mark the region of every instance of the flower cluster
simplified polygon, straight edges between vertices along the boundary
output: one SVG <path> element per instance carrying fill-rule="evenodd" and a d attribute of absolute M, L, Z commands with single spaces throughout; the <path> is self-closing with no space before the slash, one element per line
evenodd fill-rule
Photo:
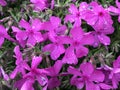
<path fill-rule="evenodd" d="M 0 68 L 0 75 L 3 79 L 7 81 L 15 79 L 14 87 L 20 90 L 34 90 L 34 86 L 36 83 L 44 90 L 52 90 L 55 88 L 60 86 L 62 82 L 61 78 L 72 75 L 70 79 L 70 85 L 76 86 L 79 89 L 86 88 L 86 90 L 104 90 L 117 89 L 120 81 L 120 56 L 114 61 L 112 66 L 105 64 L 101 64 L 98 66 L 93 64 L 93 61 L 88 60 L 80 61 L 82 58 L 87 57 L 91 48 L 95 49 L 101 45 L 106 46 L 110 45 L 111 40 L 108 35 L 113 34 L 114 30 L 112 17 L 111 13 L 115 13 L 112 15 L 119 15 L 118 20 L 120 23 L 120 2 L 116 0 L 116 4 L 118 8 L 111 6 L 105 8 L 97 2 L 93 1 L 89 3 L 85 2 L 81 2 L 78 6 L 74 4 L 70 4 L 68 9 L 68 13 L 63 20 L 59 17 L 54 15 L 50 16 L 48 20 L 45 20 L 31 17 L 27 20 L 23 18 L 16 24 L 11 26 L 10 30 L 8 30 L 2 25 L 0 25 L 0 47 L 1 49 L 6 39 L 11 42 L 15 45 L 13 52 L 15 52 L 13 56 L 15 60 L 15 67 L 13 71 L 12 70 L 8 76 L 1 65 Z M 53 9 L 55 2 L 54 0 L 48 1 L 50 0 L 30 0 L 30 1 L 34 7 L 33 9 L 38 11 L 42 11 L 48 8 Z M 89 26 L 93 29 L 87 30 L 83 28 L 83 23 Z M 6 6 L 6 1 L 0 0 L 0 6 Z M 30 51 L 27 52 L 26 49 L 34 49 L 31 55 L 27 55 Z M 39 53 L 35 52 L 36 48 L 39 49 Z M 70 27 L 67 25 L 69 24 L 73 25 Z M 7 33 L 11 31 L 11 34 Z M 68 64 L 67 69 L 65 68 Z M 75 0 L 72 2 L 76 2 Z"/>

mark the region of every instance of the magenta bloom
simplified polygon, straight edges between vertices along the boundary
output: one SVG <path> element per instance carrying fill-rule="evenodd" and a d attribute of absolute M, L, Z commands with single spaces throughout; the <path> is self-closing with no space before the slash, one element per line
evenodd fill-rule
<path fill-rule="evenodd" d="M 67 28 L 65 25 L 61 25 L 61 19 L 59 17 L 51 16 L 49 21 L 44 22 L 42 26 L 42 29 L 49 32 L 48 35 L 49 35 L 49 39 L 52 38 L 57 35 L 58 36 L 64 35 Z"/>
<path fill-rule="evenodd" d="M 5 28 L 3 27 L 5 26 L 0 25 L 0 48 L 4 42 L 5 38 L 11 41 L 15 42 L 15 40 L 10 37 L 7 32 Z"/>
<path fill-rule="evenodd" d="M 59 56 L 65 52 L 65 50 L 64 46 L 60 40 L 58 38 L 57 40 L 57 36 L 55 41 L 51 41 L 54 43 L 47 44 L 47 45 L 43 47 L 43 51 L 46 52 L 50 52 L 50 55 L 53 60 L 56 60 Z M 64 38 L 63 37 L 63 39 L 64 39 Z"/>
<path fill-rule="evenodd" d="M 89 63 L 82 63 L 79 68 L 80 69 L 75 69 L 74 67 L 70 66 L 68 69 L 68 73 L 73 74 L 73 77 L 71 79 L 71 84 L 76 86 L 78 89 L 82 89 L 84 86 L 85 85 L 86 86 L 86 90 L 99 90 L 104 89 L 108 89 L 112 88 L 108 85 L 104 83 L 103 82 L 105 77 L 103 73 L 100 71 L 94 68 L 94 67 L 91 63 L 87 62 Z"/>
<path fill-rule="evenodd" d="M 78 61 L 77 58 L 80 58 L 87 55 L 89 50 L 83 45 L 92 45 L 94 41 L 93 35 L 91 33 L 87 33 L 83 32 L 83 30 L 81 28 L 77 27 L 78 28 L 73 28 L 70 32 L 71 35 L 70 40 L 71 38 L 69 45 L 70 43 L 70 47 L 67 48 L 65 54 L 65 55 L 62 60 L 64 62 L 62 63 L 73 64 L 77 64 Z"/>
<path fill-rule="evenodd" d="M 4 39 L 7 34 L 7 32 L 3 26 L 1 24 L 0 27 L 0 48 L 4 42 Z"/>
<path fill-rule="evenodd" d="M 19 88 L 21 90 L 34 90 L 33 86 L 32 86 L 35 82 L 37 80 L 39 84 L 43 87 L 43 90 L 47 90 L 47 86 L 48 80 L 46 76 L 47 71 L 46 70 L 37 68 L 41 61 L 42 61 L 42 57 L 40 56 L 36 57 L 33 57 L 31 65 L 31 67 L 27 67 L 26 70 L 28 70 L 28 74 L 27 72 L 24 76 L 23 74 L 23 79 L 19 80 L 15 85 L 15 87 Z"/>
<path fill-rule="evenodd" d="M 93 31 L 95 32 L 92 32 L 92 33 L 94 37 L 94 41 L 93 46 L 95 47 L 99 46 L 100 42 L 101 43 L 106 46 L 109 45 L 110 45 L 110 39 L 107 35 L 103 33 L 97 32 Z"/>
<path fill-rule="evenodd" d="M 65 22 L 70 21 L 71 23 L 75 22 L 74 23 L 73 27 L 77 27 L 81 26 L 81 20 L 84 15 L 83 13 L 85 8 L 83 7 L 87 4 L 84 2 L 82 2 L 79 7 L 79 9 L 73 4 L 71 4 L 69 10 L 70 14 L 66 15 L 65 20 Z"/>
<path fill-rule="evenodd" d="M 117 1 L 119 0 L 116 0 L 116 4 L 118 8 L 114 7 L 115 6 L 110 6 L 108 9 L 108 11 L 115 13 L 115 15 L 119 15 L 118 20 L 120 23 L 120 2 Z"/>
<path fill-rule="evenodd" d="M 32 24 L 31 25 L 26 21 L 23 19 L 22 19 L 19 24 L 21 27 L 25 29 L 26 30 L 21 30 L 16 27 L 13 26 L 12 28 L 14 33 L 15 31 L 16 35 L 16 38 L 19 42 L 22 47 L 23 47 L 27 44 L 28 45 L 33 46 L 37 43 L 43 41 L 43 39 L 42 35 L 40 31 L 41 27 L 41 23 L 42 24 L 40 20 L 36 19 L 32 20 Z"/>
<path fill-rule="evenodd" d="M 50 21 L 48 21 L 43 24 L 43 28 L 46 32 L 47 30 L 47 38 L 53 43 L 47 44 L 47 45 L 43 47 L 43 51 L 46 52 L 50 52 L 50 55 L 53 60 L 56 60 L 59 56 L 65 52 L 65 49 L 63 43 L 65 43 L 61 41 L 61 38 L 64 39 L 66 27 L 65 25 L 60 25 L 61 21 L 60 18 L 52 16 L 51 18 L 50 16 Z"/>
<path fill-rule="evenodd" d="M 112 81 L 113 88 L 116 88 L 114 89 L 118 88 L 118 87 L 120 80 L 120 55 L 113 63 L 113 68 L 109 67 L 108 68 L 111 72 L 109 76 L 109 79 L 113 80 Z"/>
<path fill-rule="evenodd" d="M 28 66 L 25 59 L 24 61 L 22 57 L 22 52 L 21 54 L 19 46 L 16 46 L 14 49 L 14 50 L 16 61 L 15 65 L 16 63 L 16 67 L 10 75 L 10 78 L 13 79 L 16 77 L 17 73 L 22 73 L 22 75 L 25 75 L 26 71 L 25 72 L 25 68 L 29 67 Z"/>
<path fill-rule="evenodd" d="M 62 61 L 59 60 L 55 62 L 54 66 L 50 67 L 46 69 L 48 72 L 48 74 L 46 75 L 50 76 L 50 78 L 48 82 L 48 88 L 51 90 L 53 90 L 53 88 L 58 87 L 61 83 L 57 77 L 59 76 L 59 73 L 62 67 Z"/>
<path fill-rule="evenodd" d="M 47 6 L 47 0 L 30 0 L 30 2 L 34 4 L 35 10 L 44 10 Z"/>
<path fill-rule="evenodd" d="M 84 20 L 88 22 L 87 23 L 93 27 L 93 28 L 97 31 L 105 30 L 104 31 L 106 30 L 113 31 L 113 27 L 112 26 L 113 22 L 109 13 L 108 10 L 104 9 L 101 5 L 99 5 L 95 2 L 91 2 L 88 6 L 86 12 L 85 10 L 86 16 L 85 14 Z"/>
<path fill-rule="evenodd" d="M 6 4 L 7 4 L 5 0 L 0 0 L 0 5 L 2 6 L 6 6 Z"/>

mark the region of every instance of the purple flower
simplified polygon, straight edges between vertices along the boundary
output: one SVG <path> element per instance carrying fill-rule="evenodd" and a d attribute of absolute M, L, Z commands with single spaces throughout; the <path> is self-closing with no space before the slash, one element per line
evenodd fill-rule
<path fill-rule="evenodd" d="M 81 20 L 84 15 L 83 13 L 85 8 L 84 8 L 86 4 L 85 2 L 82 2 L 79 7 L 79 9 L 77 9 L 77 7 L 73 4 L 71 4 L 69 10 L 70 14 L 66 15 L 65 20 L 65 22 L 70 21 L 71 23 L 75 22 L 74 23 L 73 27 L 77 27 L 81 26 Z"/>
<path fill-rule="evenodd" d="M 37 42 L 39 42 L 43 41 L 43 38 L 41 32 L 40 33 L 41 28 L 41 24 L 42 24 L 40 20 L 38 19 L 36 19 L 32 20 L 32 24 L 31 25 L 26 21 L 23 19 L 22 19 L 19 24 L 21 27 L 25 29 L 26 30 L 21 30 L 14 26 L 12 28 L 14 33 L 15 31 L 16 35 L 16 39 L 18 40 L 22 47 L 24 47 L 26 44 L 32 46 L 30 45 L 34 46 Z"/>
<path fill-rule="evenodd" d="M 64 35 L 67 28 L 65 25 L 61 25 L 61 19 L 59 17 L 51 16 L 49 21 L 44 22 L 42 26 L 42 29 L 49 32 L 48 36 L 49 34 L 49 38 L 50 40 L 50 36 L 52 36 L 52 37 L 56 35 Z M 51 34 L 52 34 L 53 35 L 51 35 Z"/>
<path fill-rule="evenodd" d="M 78 28 L 73 28 L 70 32 L 71 37 L 69 38 L 71 39 L 69 45 L 70 43 L 70 47 L 67 48 L 65 54 L 65 55 L 62 60 L 64 62 L 62 63 L 73 64 L 77 64 L 78 61 L 77 58 L 80 58 L 87 55 L 89 50 L 87 50 L 89 49 L 83 46 L 86 45 L 92 45 L 94 41 L 94 39 L 91 33 L 89 32 L 87 33 L 83 32 L 83 30 L 81 28 L 77 27 Z"/>
<path fill-rule="evenodd" d="M 0 5 L 2 6 L 6 6 L 6 4 L 7 4 L 5 0 L 0 0 Z"/>
<path fill-rule="evenodd" d="M 92 33 L 94 37 L 94 41 L 93 46 L 95 47 L 99 46 L 100 42 L 101 43 L 106 46 L 106 45 L 110 45 L 110 39 L 106 34 L 94 31 L 93 33 L 92 31 Z"/>
<path fill-rule="evenodd" d="M 65 52 L 65 50 L 64 46 L 58 38 L 57 40 L 57 36 L 55 41 L 52 42 L 54 43 L 48 44 L 47 45 L 43 47 L 43 51 L 46 52 L 50 52 L 50 55 L 53 60 L 56 60 L 59 56 Z"/>
<path fill-rule="evenodd" d="M 48 72 L 48 74 L 47 75 L 51 77 L 48 82 L 48 88 L 51 90 L 53 90 L 53 88 L 58 87 L 61 83 L 57 77 L 59 76 L 59 73 L 62 67 L 62 61 L 59 60 L 55 62 L 54 66 L 50 67 L 46 69 Z"/>
<path fill-rule="evenodd" d="M 118 88 L 118 87 L 120 80 L 120 55 L 113 63 L 113 68 L 107 66 L 107 67 L 111 72 L 109 76 L 109 79 L 113 80 L 112 81 L 113 88 L 116 88 L 114 89 Z"/>
<path fill-rule="evenodd" d="M 73 68 L 75 67 L 70 66 L 68 69 L 68 73 L 73 74 L 73 77 L 71 79 L 71 84 L 76 86 L 78 89 L 82 89 L 84 86 L 85 85 L 86 86 L 86 90 L 100 90 L 100 88 L 103 89 L 108 89 L 112 88 L 108 85 L 104 83 L 103 83 L 105 75 L 104 77 L 104 74 L 102 72 L 94 68 L 94 67 L 91 63 L 87 62 L 86 63 L 82 63 L 78 69 Z"/>
<path fill-rule="evenodd" d="M 25 68 L 28 68 L 28 66 L 25 59 L 24 61 L 22 57 L 22 52 L 21 54 L 19 46 L 16 46 L 14 49 L 15 56 L 16 60 L 15 65 L 16 63 L 16 66 L 12 73 L 10 74 L 10 78 L 13 79 L 16 77 L 17 73 L 22 73 L 22 75 L 25 75 L 26 71 L 25 72 Z"/>
<path fill-rule="evenodd" d="M 62 41 L 61 38 L 64 39 L 65 34 L 66 26 L 63 25 L 63 26 L 60 25 L 61 21 L 60 18 L 52 16 L 51 18 L 50 16 L 50 21 L 45 22 L 43 25 L 43 29 L 49 32 L 46 33 L 48 38 L 52 43 L 48 44 L 47 45 L 43 47 L 43 51 L 46 52 L 50 52 L 50 55 L 53 60 L 56 60 L 59 56 L 65 52 L 64 46 Z"/>
<path fill-rule="evenodd" d="M 91 2 L 90 5 L 89 3 L 87 8 L 86 6 L 87 10 L 85 10 L 86 16 L 85 14 L 84 20 L 87 21 L 88 24 L 92 26 L 95 30 L 99 31 L 104 30 L 104 31 L 108 30 L 106 31 L 110 30 L 108 31 L 113 31 L 113 27 L 112 26 L 113 22 L 109 13 L 107 9 L 105 9 L 100 5 L 97 4 L 97 2 Z"/>
<path fill-rule="evenodd" d="M 0 27 L 0 48 L 4 42 L 4 39 L 7 34 L 7 32 L 3 26 L 1 24 Z"/>
<path fill-rule="evenodd" d="M 42 10 L 46 9 L 47 5 L 47 0 L 30 0 L 30 2 L 34 4 L 35 10 Z"/>
<path fill-rule="evenodd" d="M 11 41 L 15 42 L 15 40 L 10 37 L 7 32 L 5 28 L 3 27 L 5 26 L 0 25 L 0 48 L 4 42 L 5 38 Z"/>
<path fill-rule="evenodd" d="M 117 1 L 119 0 L 116 0 L 116 4 L 118 8 L 114 7 L 115 6 L 110 6 L 108 9 L 108 11 L 115 13 L 115 15 L 119 15 L 118 20 L 120 23 L 120 2 Z"/>
<path fill-rule="evenodd" d="M 36 57 L 34 56 L 32 60 L 31 67 L 26 68 L 26 70 L 29 72 L 27 73 L 24 75 L 23 74 L 23 79 L 22 79 L 15 84 L 15 87 L 19 88 L 21 90 L 30 90 L 28 89 L 33 90 L 34 90 L 33 86 L 31 86 L 35 83 L 36 79 L 40 85 L 43 86 L 43 90 L 47 90 L 47 85 L 48 81 L 47 76 L 46 77 L 47 71 L 46 70 L 37 68 L 41 61 L 42 61 L 42 57 L 40 56 Z M 21 83 L 20 85 L 18 84 Z"/>

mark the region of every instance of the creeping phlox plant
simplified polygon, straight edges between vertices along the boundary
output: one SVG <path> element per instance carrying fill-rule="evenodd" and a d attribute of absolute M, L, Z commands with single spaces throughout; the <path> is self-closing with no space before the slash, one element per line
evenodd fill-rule
<path fill-rule="evenodd" d="M 120 18 L 120 2 L 117 0 L 103 1 L 105 0 L 89 0 L 89 2 L 86 0 L 70 0 L 20 0 L 0 0 L 0 62 L 0 90 L 17 90 L 78 90 L 115 90 L 119 89 L 120 75 L 120 58 L 119 54 L 120 50 L 120 32 L 119 28 Z"/>

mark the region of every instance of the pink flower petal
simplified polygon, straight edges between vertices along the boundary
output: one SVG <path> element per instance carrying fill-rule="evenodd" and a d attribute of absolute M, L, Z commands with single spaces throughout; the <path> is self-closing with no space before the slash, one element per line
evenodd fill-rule
<path fill-rule="evenodd" d="M 76 52 L 76 56 L 79 58 L 84 57 L 82 56 L 87 56 L 87 55 L 89 51 L 86 47 L 82 46 L 79 46 L 75 48 Z"/>
<path fill-rule="evenodd" d="M 59 86 L 61 83 L 58 79 L 57 77 L 53 77 L 55 78 L 50 78 L 48 84 L 48 88 L 51 89 L 52 89 Z"/>
<path fill-rule="evenodd" d="M 29 23 L 23 19 L 21 21 L 20 19 L 19 25 L 24 28 L 28 30 L 32 28 L 31 27 Z"/>
<path fill-rule="evenodd" d="M 80 70 L 82 71 L 83 75 L 84 75 L 88 76 L 92 74 L 94 70 L 94 66 L 90 63 L 89 62 L 87 63 L 82 63 L 80 66 Z"/>
<path fill-rule="evenodd" d="M 98 37 L 101 43 L 105 45 L 110 45 L 110 38 L 107 36 L 103 34 L 99 35 L 98 36 Z"/>
<path fill-rule="evenodd" d="M 107 89 L 108 90 L 113 88 L 109 85 L 102 83 L 100 83 L 99 86 L 103 89 Z"/>
<path fill-rule="evenodd" d="M 108 11 L 113 12 L 116 14 L 119 14 L 119 12 L 120 14 L 119 9 L 115 8 L 117 7 L 111 6 L 108 8 Z"/>
<path fill-rule="evenodd" d="M 73 15 L 66 15 L 65 20 L 64 18 L 65 22 L 66 22 L 70 21 L 71 23 L 75 21 L 75 16 Z"/>
<path fill-rule="evenodd" d="M 74 52 L 74 48 L 71 46 L 70 47 L 66 49 L 65 55 L 62 60 L 63 63 L 72 64 L 77 64 L 78 62 L 77 58 Z"/>
<path fill-rule="evenodd" d="M 67 70 L 68 72 L 68 73 L 79 76 L 81 75 L 81 72 L 77 69 L 73 68 L 75 67 L 69 66 Z"/>
<path fill-rule="evenodd" d="M 60 24 L 61 22 L 60 18 L 59 17 L 51 16 L 50 19 L 51 24 L 52 22 L 53 27 L 57 28 Z"/>
<path fill-rule="evenodd" d="M 15 78 L 18 72 L 18 68 L 16 67 L 12 72 L 10 75 L 10 78 L 13 79 Z"/>
<path fill-rule="evenodd" d="M 84 33 L 82 29 L 83 28 L 77 27 L 73 28 L 70 32 L 70 34 L 71 34 L 73 39 L 77 41 L 80 41 L 82 38 Z"/>
<path fill-rule="evenodd" d="M 20 90 L 34 90 L 33 85 L 32 87 L 33 81 L 29 80 L 27 80 L 22 86 Z"/>
<path fill-rule="evenodd" d="M 54 60 L 56 60 L 59 56 L 65 52 L 65 50 L 63 46 L 64 45 L 54 45 L 54 48 L 52 52 L 51 53 L 51 58 Z"/>
<path fill-rule="evenodd" d="M 41 22 L 39 19 L 36 19 L 32 20 L 32 29 L 36 30 L 34 31 L 39 31 L 41 28 L 42 23 Z"/>
<path fill-rule="evenodd" d="M 92 81 L 99 82 L 103 82 L 103 81 L 105 77 L 104 75 L 101 71 L 95 70 L 94 71 L 91 75 L 90 78 Z"/>
<path fill-rule="evenodd" d="M 54 44 L 47 44 L 47 45 L 43 47 L 42 51 L 45 52 L 52 52 L 54 49 Z"/>
<path fill-rule="evenodd" d="M 34 46 L 36 43 L 36 41 L 34 37 L 32 36 L 34 35 L 30 35 L 28 38 L 27 43 L 28 47 L 29 45 L 32 46 L 30 45 Z"/>
<path fill-rule="evenodd" d="M 43 41 L 43 38 L 41 33 L 39 32 L 35 32 L 34 34 L 34 38 L 35 38 L 37 42 L 39 42 Z"/>
<path fill-rule="evenodd" d="M 33 57 L 31 67 L 33 68 L 37 68 L 37 67 L 40 63 L 42 61 L 42 57 L 40 56 L 38 57 Z"/>
<path fill-rule="evenodd" d="M 73 27 L 77 27 L 81 26 L 81 19 L 77 19 L 74 24 Z"/>
<path fill-rule="evenodd" d="M 60 70 L 61 70 L 62 66 L 63 65 L 61 60 L 60 60 L 56 61 L 56 63 L 54 64 L 54 68 L 56 75 L 59 74 Z"/>
<path fill-rule="evenodd" d="M 119 0 L 116 0 L 116 4 L 119 9 L 120 9 L 120 4 Z"/>
<path fill-rule="evenodd" d="M 72 14 L 76 14 L 78 11 L 77 7 L 73 4 L 71 4 L 69 10 L 70 13 Z"/>
<path fill-rule="evenodd" d="M 82 45 L 93 45 L 94 41 L 94 37 L 93 37 L 92 33 L 85 33 L 83 37 L 80 42 L 81 42 Z"/>
<path fill-rule="evenodd" d="M 75 85 L 78 89 L 82 89 L 84 87 L 84 83 L 82 79 L 81 78 L 77 78 L 73 76 L 70 81 L 71 85 Z"/>

